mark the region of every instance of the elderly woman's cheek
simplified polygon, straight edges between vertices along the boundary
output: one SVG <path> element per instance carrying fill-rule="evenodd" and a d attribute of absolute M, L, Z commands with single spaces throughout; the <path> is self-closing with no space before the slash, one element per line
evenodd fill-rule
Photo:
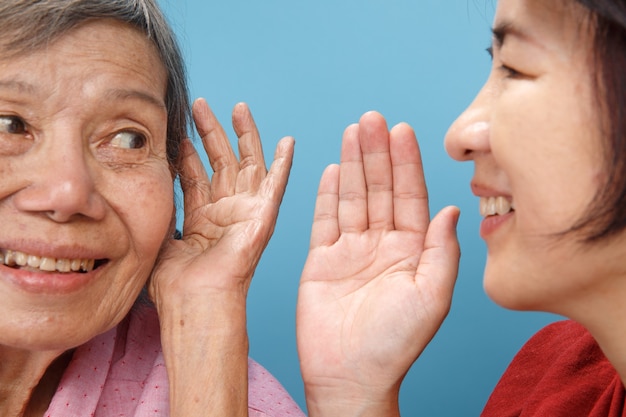
<path fill-rule="evenodd" d="M 114 197 L 118 201 L 114 204 L 118 209 L 118 214 L 128 229 L 130 236 L 134 241 L 132 245 L 139 253 L 140 261 L 154 261 L 163 241 L 167 236 L 174 213 L 174 187 L 168 164 L 162 164 L 159 168 L 140 174 L 135 175 L 131 172 L 126 173 L 131 177 L 117 181 L 119 185 L 118 191 Z"/>

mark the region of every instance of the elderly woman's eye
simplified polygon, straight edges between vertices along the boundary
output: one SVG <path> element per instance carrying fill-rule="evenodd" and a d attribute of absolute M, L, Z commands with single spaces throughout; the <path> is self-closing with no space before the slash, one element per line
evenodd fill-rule
<path fill-rule="evenodd" d="M 26 132 L 26 125 L 24 121 L 20 118 L 15 116 L 0 116 L 0 133 L 17 134 L 22 134 Z"/>
<path fill-rule="evenodd" d="M 146 137 L 142 134 L 136 132 L 129 131 L 121 132 L 114 135 L 110 143 L 114 146 L 127 149 L 138 149 L 144 147 L 146 143 Z"/>

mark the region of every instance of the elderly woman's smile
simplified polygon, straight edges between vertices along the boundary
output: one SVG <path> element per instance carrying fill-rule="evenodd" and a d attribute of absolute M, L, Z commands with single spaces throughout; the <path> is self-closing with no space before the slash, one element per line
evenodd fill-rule
<path fill-rule="evenodd" d="M 34 255 L 18 251 L 5 250 L 0 252 L 0 263 L 10 267 L 14 267 L 24 269 L 29 269 L 50 272 L 89 272 L 93 270 L 96 262 L 94 259 L 82 258 L 58 258 Z"/>
<path fill-rule="evenodd" d="M 92 279 L 98 279 L 94 269 L 107 262 L 99 260 L 97 265 L 94 259 L 77 259 L 42 257 L 27 255 L 22 252 L 7 251 L 5 257 L 5 265 L 10 267 L 11 271 L 4 271 L 3 276 L 5 282 L 14 284 L 17 288 L 30 294 L 45 294 L 55 296 L 77 292 L 89 284 Z"/>

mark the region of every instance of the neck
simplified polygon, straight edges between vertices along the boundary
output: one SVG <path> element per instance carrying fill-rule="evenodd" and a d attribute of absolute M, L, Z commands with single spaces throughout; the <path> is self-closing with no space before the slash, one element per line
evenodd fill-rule
<path fill-rule="evenodd" d="M 606 357 L 618 373 L 623 385 L 626 386 L 626 305 L 626 262 L 626 231 L 600 243 L 589 244 L 584 248 L 585 252 L 579 254 L 588 266 L 583 267 L 580 263 L 576 264 L 579 270 L 573 270 L 558 266 L 557 270 L 562 276 L 555 276 L 555 279 L 569 280 L 561 293 L 552 298 L 552 304 L 543 309 L 572 319 L 583 325 L 592 335 Z M 569 265 L 565 259 L 563 265 Z"/>
<path fill-rule="evenodd" d="M 623 323 L 625 323 L 626 315 L 623 315 L 619 318 L 605 318 L 603 325 L 598 325 L 582 323 L 590 332 L 598 343 L 603 353 L 619 374 L 622 383 L 626 388 L 626 335 L 623 328 Z"/>
<path fill-rule="evenodd" d="M 626 386 L 626 332 L 624 328 L 626 321 L 626 281 L 626 274 L 616 275 L 604 281 L 603 285 L 599 285 L 594 288 L 587 288 L 581 291 L 582 295 L 570 303 L 562 312 L 564 316 L 571 318 L 584 326 L 592 335 L 609 361 L 617 371 L 624 386 Z"/>
<path fill-rule="evenodd" d="M 42 415 L 48 407 L 64 371 L 71 358 L 71 352 L 38 352 L 18 350 L 12 348 L 0 347 L 0 416 L 21 416 Z"/>

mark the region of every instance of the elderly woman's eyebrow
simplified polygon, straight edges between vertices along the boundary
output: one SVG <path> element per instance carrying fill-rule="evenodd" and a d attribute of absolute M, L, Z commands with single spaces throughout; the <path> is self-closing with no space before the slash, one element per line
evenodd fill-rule
<path fill-rule="evenodd" d="M 0 80 L 0 89 L 13 90 L 19 93 L 35 94 L 36 90 L 35 86 L 29 83 L 23 81 L 12 79 L 7 79 L 5 80 Z"/>
<path fill-rule="evenodd" d="M 111 89 L 105 92 L 105 96 L 107 99 L 116 100 L 129 100 L 127 99 L 139 100 L 163 110 L 166 110 L 165 102 L 163 98 L 159 98 L 151 94 L 139 90 L 131 89 Z"/>

